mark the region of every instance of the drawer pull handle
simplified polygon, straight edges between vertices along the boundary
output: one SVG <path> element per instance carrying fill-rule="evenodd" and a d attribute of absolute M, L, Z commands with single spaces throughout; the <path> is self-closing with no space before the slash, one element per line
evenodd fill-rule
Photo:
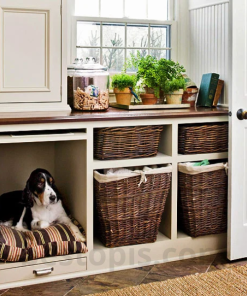
<path fill-rule="evenodd" d="M 32 272 L 38 276 L 47 275 L 51 273 L 52 273 L 53 269 L 54 271 L 53 267 L 49 268 L 42 269 L 36 270 L 35 270 Z"/>

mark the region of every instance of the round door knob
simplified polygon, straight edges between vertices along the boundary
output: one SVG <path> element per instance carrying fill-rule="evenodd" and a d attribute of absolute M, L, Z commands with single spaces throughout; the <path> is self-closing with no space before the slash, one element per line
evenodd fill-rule
<path fill-rule="evenodd" d="M 240 120 L 246 120 L 247 118 L 247 111 L 242 110 L 244 109 L 239 109 L 237 112 L 237 118 Z"/>

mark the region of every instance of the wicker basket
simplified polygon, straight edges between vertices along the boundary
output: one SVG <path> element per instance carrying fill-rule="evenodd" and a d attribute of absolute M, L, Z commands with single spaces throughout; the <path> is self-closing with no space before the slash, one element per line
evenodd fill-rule
<path fill-rule="evenodd" d="M 179 189 L 178 212 L 178 221 L 179 225 L 185 232 L 187 234 L 193 237 L 198 237 L 198 236 L 221 233 L 226 231 L 227 227 L 227 176 L 223 164 L 211 165 L 204 167 L 197 167 L 196 170 L 202 170 L 202 173 L 192 174 L 179 171 Z M 179 166 L 179 170 L 181 170 L 181 163 Z M 209 171 L 212 167 L 213 171 Z"/>
<path fill-rule="evenodd" d="M 157 155 L 160 138 L 161 133 L 163 129 L 163 126 L 138 126 L 134 127 L 119 127 L 103 128 L 95 129 L 94 136 L 94 158 L 101 160 L 118 159 L 128 159 L 145 157 L 149 157 Z"/>
<path fill-rule="evenodd" d="M 228 123 L 211 123 L 207 124 L 179 125 L 178 149 L 178 153 L 183 154 L 188 154 L 209 153 L 224 152 L 228 151 Z"/>
<path fill-rule="evenodd" d="M 103 243 L 106 247 L 115 247 L 135 244 L 150 243 L 155 242 L 157 237 L 159 227 L 170 187 L 171 177 L 171 167 L 165 169 L 168 172 L 159 172 L 151 174 L 146 174 L 147 182 L 138 186 L 140 179 L 140 173 L 131 177 L 126 177 L 117 181 L 103 182 L 99 182 L 97 177 L 102 175 L 97 172 L 94 173 L 95 178 L 94 183 L 96 207 L 99 223 L 100 236 Z"/>

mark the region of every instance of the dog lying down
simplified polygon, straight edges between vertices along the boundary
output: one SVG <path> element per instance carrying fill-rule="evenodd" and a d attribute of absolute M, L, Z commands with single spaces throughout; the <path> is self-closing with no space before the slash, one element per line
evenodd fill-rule
<path fill-rule="evenodd" d="M 17 230 L 23 231 L 34 230 L 48 227 L 51 225 L 59 223 L 63 223 L 68 225 L 74 233 L 77 241 L 85 242 L 86 240 L 76 225 L 73 224 L 63 208 L 61 197 L 55 185 L 54 179 L 48 171 L 43 169 L 36 169 L 31 174 L 23 191 L 17 191 L 6 193 L 0 196 L 0 224 L 8 226 L 11 226 Z"/>

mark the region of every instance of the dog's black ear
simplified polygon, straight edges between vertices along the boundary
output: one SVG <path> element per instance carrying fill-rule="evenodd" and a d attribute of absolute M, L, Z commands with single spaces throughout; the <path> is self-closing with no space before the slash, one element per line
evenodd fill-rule
<path fill-rule="evenodd" d="M 54 182 L 52 185 L 52 188 L 55 192 L 57 197 L 57 201 L 60 200 L 62 200 L 62 196 L 60 192 L 56 186 Z"/>
<path fill-rule="evenodd" d="M 29 181 L 27 181 L 25 189 L 23 190 L 22 197 L 22 203 L 25 207 L 29 208 L 33 207 L 33 205 L 34 203 L 32 194 L 29 188 Z"/>

